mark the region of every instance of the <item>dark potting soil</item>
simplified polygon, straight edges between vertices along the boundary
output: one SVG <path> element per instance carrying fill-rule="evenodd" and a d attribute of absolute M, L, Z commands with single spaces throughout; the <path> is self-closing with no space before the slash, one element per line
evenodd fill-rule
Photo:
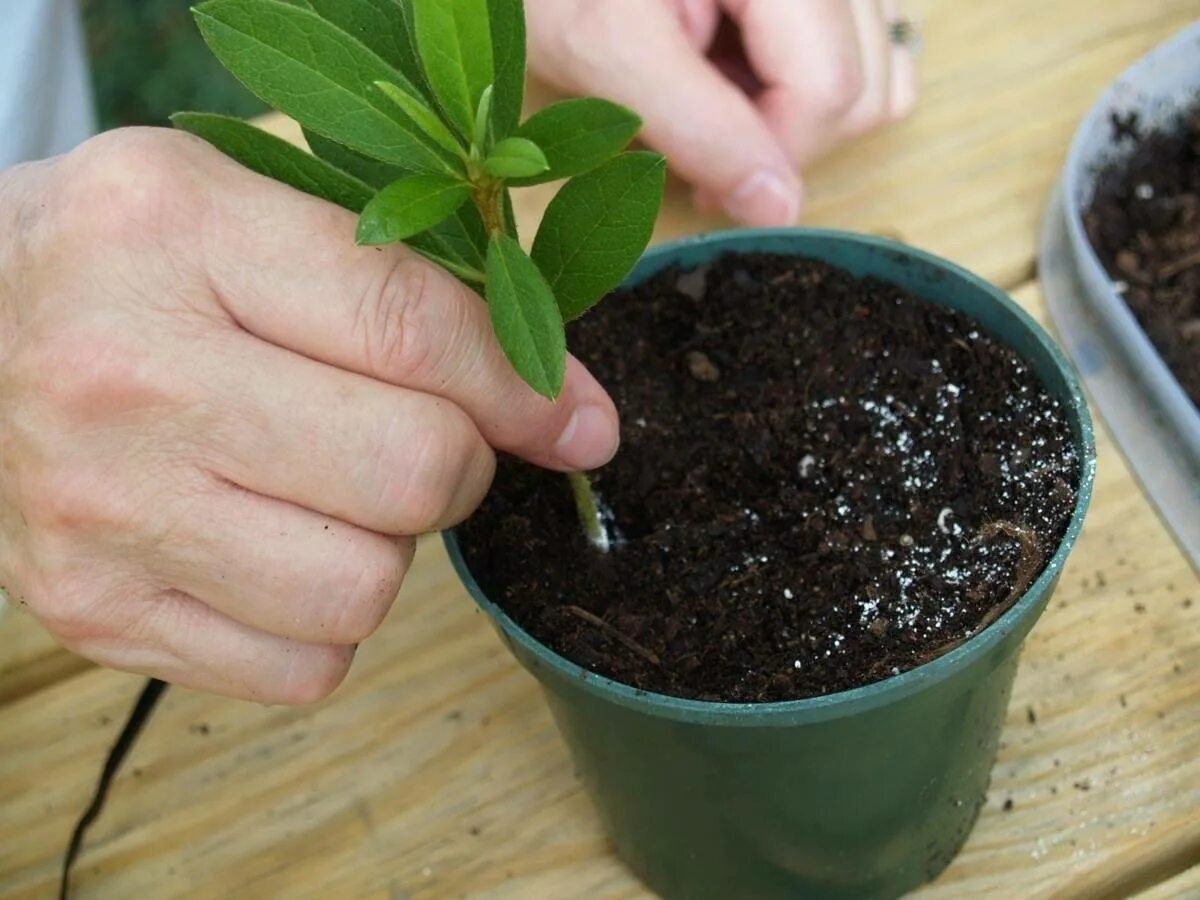
<path fill-rule="evenodd" d="M 1089 240 L 1131 311 L 1193 403 L 1200 407 L 1200 106 L 1169 128 L 1142 135 L 1129 124 L 1113 133 L 1117 140 L 1132 144 L 1131 153 L 1098 174 L 1095 195 L 1083 218 Z"/>
<path fill-rule="evenodd" d="M 640 689 L 705 700 L 774 701 L 824 694 L 874 682 L 928 661 L 996 619 L 1036 577 L 1065 532 L 1075 501 L 1079 466 L 1066 418 L 1021 358 L 980 331 L 970 319 L 917 299 L 882 281 L 861 281 L 822 262 L 767 256 L 726 257 L 694 272 L 665 271 L 633 290 L 619 292 L 570 328 L 570 345 L 612 393 L 623 418 L 623 449 L 593 480 L 612 517 L 617 543 L 607 555 L 591 548 L 583 536 L 565 478 L 505 458 L 491 494 L 460 532 L 464 554 L 483 589 L 532 635 L 572 661 Z"/>

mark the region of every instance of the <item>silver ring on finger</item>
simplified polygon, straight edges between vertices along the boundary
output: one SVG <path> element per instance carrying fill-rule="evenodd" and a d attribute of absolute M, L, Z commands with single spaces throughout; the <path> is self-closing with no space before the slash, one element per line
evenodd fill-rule
<path fill-rule="evenodd" d="M 903 48 L 916 55 L 921 51 L 923 44 L 920 26 L 917 21 L 907 18 L 899 18 L 888 23 L 888 37 L 891 44 Z"/>

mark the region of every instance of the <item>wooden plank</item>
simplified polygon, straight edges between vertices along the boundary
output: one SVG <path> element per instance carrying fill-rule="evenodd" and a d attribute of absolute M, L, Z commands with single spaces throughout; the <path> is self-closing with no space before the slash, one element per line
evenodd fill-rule
<path fill-rule="evenodd" d="M 354 673 L 333 699 L 308 709 L 265 708 L 173 689 L 131 758 L 80 862 L 79 896 L 225 897 L 229 896 L 576 897 L 622 898 L 647 896 L 612 856 L 533 681 L 517 667 L 456 582 L 437 542 L 426 540 L 395 612 L 374 639 L 363 645 Z M 1054 601 L 1027 644 L 988 803 L 967 848 L 939 882 L 921 894 L 928 897 L 1046 896 L 1127 870 L 1156 871 L 1165 847 L 1176 871 L 1200 853 L 1200 758 L 1200 583 L 1168 537 L 1102 432 L 1095 504 Z M 140 685 L 139 679 L 94 669 L 0 710 L 0 898 L 36 897 L 50 892 L 71 819 L 83 807 L 102 757 Z M 1042 313 L 1039 291 L 1030 284 L 1016 298 L 1037 315 Z"/>
<path fill-rule="evenodd" d="M 1200 864 L 1147 890 L 1136 894 L 1135 900 L 1200 900 Z"/>
<path fill-rule="evenodd" d="M 36 621 L 19 607 L 12 604 L 0 617 L 0 706 L 16 698 L 26 696 L 48 685 L 74 675 L 90 666 L 89 662 L 62 649 Z"/>

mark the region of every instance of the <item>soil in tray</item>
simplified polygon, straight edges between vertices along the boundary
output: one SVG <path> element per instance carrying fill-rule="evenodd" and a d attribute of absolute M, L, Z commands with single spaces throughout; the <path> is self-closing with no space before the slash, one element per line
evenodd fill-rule
<path fill-rule="evenodd" d="M 1200 407 L 1200 106 L 1169 128 L 1141 135 L 1132 123 L 1114 119 L 1114 138 L 1130 145 L 1130 154 L 1098 174 L 1093 202 L 1083 217 L 1089 240 L 1135 317 L 1194 404 Z"/>
<path fill-rule="evenodd" d="M 691 273 L 669 268 L 633 290 L 620 292 L 570 327 L 570 345 L 611 392 L 623 416 L 623 447 L 594 480 L 618 540 L 607 555 L 587 546 L 564 477 L 504 458 L 489 498 L 460 531 L 465 556 L 484 591 L 534 636 L 579 665 L 641 689 L 712 701 L 772 701 L 819 695 L 874 682 L 927 661 L 994 620 L 1035 578 L 1063 535 L 1075 501 L 1079 465 L 1063 410 L 1045 394 L 1025 362 L 962 315 L 928 304 L 880 281 L 862 281 L 821 262 L 766 256 L 728 256 Z"/>

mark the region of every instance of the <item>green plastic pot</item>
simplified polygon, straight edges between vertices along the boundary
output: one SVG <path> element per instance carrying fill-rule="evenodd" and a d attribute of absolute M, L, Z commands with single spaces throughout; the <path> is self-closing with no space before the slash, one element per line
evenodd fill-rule
<path fill-rule="evenodd" d="M 1093 486 L 1094 448 L 1091 419 L 1074 374 L 1064 356 L 1042 329 L 1001 291 L 951 263 L 891 241 L 836 231 L 789 229 L 710 234 L 649 250 L 628 281 L 635 284 L 668 265 L 697 266 L 725 252 L 768 252 L 818 258 L 862 276 L 880 277 L 932 302 L 962 311 L 1022 355 L 1068 412 L 1082 466 L 1078 498 L 1069 529 L 1042 574 L 1018 602 L 982 633 L 932 662 L 863 688 L 805 700 L 757 704 L 700 702 L 644 692 L 587 671 L 537 642 L 484 594 L 466 564 L 453 531 L 444 536 L 451 560 L 466 587 L 523 666 L 536 677 L 618 853 L 645 883 L 665 898 L 740 900 L 779 898 L 895 897 L 935 876 L 948 865 L 967 837 L 985 798 L 1022 643 L 1050 597 L 1084 517 Z"/>

